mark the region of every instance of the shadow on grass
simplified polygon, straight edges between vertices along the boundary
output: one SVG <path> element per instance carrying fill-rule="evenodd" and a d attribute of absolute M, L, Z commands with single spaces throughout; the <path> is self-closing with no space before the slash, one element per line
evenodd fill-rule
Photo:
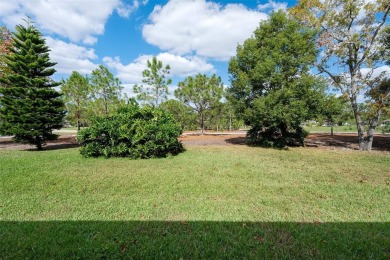
<path fill-rule="evenodd" d="M 310 134 L 305 140 L 306 146 L 331 146 L 343 148 L 350 149 L 358 150 L 359 142 L 358 138 L 356 134 L 339 134 L 335 135 L 323 134 L 318 134 Z M 378 134 L 374 135 L 373 145 L 372 149 L 379 151 L 390 151 L 390 135 Z"/>
<path fill-rule="evenodd" d="M 247 145 L 246 141 L 246 137 L 235 137 L 231 138 L 227 138 L 226 141 L 227 143 L 237 145 Z"/>
<path fill-rule="evenodd" d="M 0 221 L 0 252 L 1 258 L 45 258 L 133 258 L 138 259 L 143 258 L 182 259 L 195 258 L 302 258 L 367 258 L 384 259 L 390 257 L 390 223 L 307 223 L 285 222 L 218 222 L 196 221 L 183 222 L 177 221 L 172 222 L 158 221 L 46 221 L 38 222 L 30 221 L 16 222 Z"/>
<path fill-rule="evenodd" d="M 53 140 L 47 141 L 47 143 L 42 147 L 44 148 L 40 151 L 51 150 L 58 150 L 71 148 L 80 147 L 74 136 L 60 136 L 60 138 Z M 0 139 L 0 149 L 4 148 L 5 149 L 11 149 L 29 151 L 38 151 L 38 149 L 34 145 L 19 143 L 14 142 L 11 138 L 2 138 L 4 139 Z"/>

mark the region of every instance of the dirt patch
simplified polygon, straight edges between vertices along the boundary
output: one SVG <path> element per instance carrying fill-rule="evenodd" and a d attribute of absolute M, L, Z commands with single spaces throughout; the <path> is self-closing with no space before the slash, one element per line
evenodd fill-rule
<path fill-rule="evenodd" d="M 208 133 L 203 135 L 192 133 L 185 133 L 178 139 L 186 146 L 204 146 L 215 145 L 222 146 L 245 145 L 245 132 L 237 132 L 233 133 Z M 358 149 L 358 142 L 357 135 L 353 134 L 340 134 L 332 136 L 328 134 L 310 134 L 305 141 L 306 147 L 312 147 L 316 149 L 329 149 L 354 150 Z M 77 147 L 78 145 L 74 135 L 61 135 L 57 140 L 48 142 L 44 149 L 47 150 L 63 149 Z M 0 138 L 0 149 L 23 150 L 36 150 L 34 146 L 24 144 L 20 144 L 12 142 L 11 138 L 6 138 Z M 382 151 L 390 151 L 390 135 L 378 135 L 380 134 L 374 136 L 373 150 Z"/>
<path fill-rule="evenodd" d="M 358 139 L 356 134 L 340 134 L 332 136 L 328 134 L 310 134 L 305 141 L 305 145 L 308 147 L 313 147 L 321 149 L 339 149 L 346 150 L 344 149 L 358 150 Z M 239 133 L 235 134 L 208 134 L 204 135 L 194 134 L 188 134 L 184 135 L 179 138 L 184 145 L 194 146 L 199 145 L 245 145 L 245 133 Z M 374 138 L 373 146 L 373 150 L 382 151 L 390 151 L 390 135 L 383 135 L 377 134 Z"/>
<path fill-rule="evenodd" d="M 332 149 L 347 149 L 358 150 L 359 144 L 357 134 L 340 134 L 332 136 L 328 134 L 310 134 L 305 141 L 306 146 L 310 147 L 314 147 Z M 372 150 L 383 151 L 390 151 L 390 135 L 376 134 L 374 138 Z"/>
<path fill-rule="evenodd" d="M 53 141 L 48 141 L 46 145 L 45 147 L 44 145 L 44 150 L 53 150 L 70 148 L 79 146 L 76 140 L 74 135 L 60 135 L 58 139 Z M 36 147 L 32 145 L 26 144 L 22 144 L 13 142 L 11 138 L 7 137 L 4 137 L 0 138 L 0 149 L 15 150 L 36 150 Z"/>

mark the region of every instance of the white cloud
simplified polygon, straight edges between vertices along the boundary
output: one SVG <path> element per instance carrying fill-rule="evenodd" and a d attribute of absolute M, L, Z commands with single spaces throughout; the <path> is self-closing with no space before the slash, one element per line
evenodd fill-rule
<path fill-rule="evenodd" d="M 136 10 L 141 6 L 143 6 L 147 4 L 148 2 L 148 0 L 141 1 L 137 0 L 133 0 L 131 4 L 126 4 L 124 1 L 120 2 L 116 10 L 118 14 L 122 17 L 127 18 Z"/>
<path fill-rule="evenodd" d="M 171 69 L 170 70 L 170 75 L 183 77 L 196 74 L 197 73 L 207 73 L 215 71 L 213 66 L 200 57 L 194 56 L 183 57 L 168 53 L 161 53 L 156 56 L 158 60 L 162 61 L 164 65 L 169 65 Z M 127 65 L 123 65 L 119 57 L 111 58 L 113 57 L 104 57 L 103 60 L 108 67 L 117 71 L 116 76 L 120 79 L 125 83 L 142 83 L 142 73 L 147 67 L 146 65 L 148 60 L 152 59 L 153 55 L 142 55 L 135 60 L 131 63 Z"/>
<path fill-rule="evenodd" d="M 267 14 L 251 10 L 240 4 L 229 4 L 223 7 L 221 5 L 203 0 L 171 0 L 164 6 L 156 6 L 149 18 L 149 23 L 143 26 L 143 36 L 148 43 L 158 46 L 159 48 L 179 55 L 196 53 L 195 54 L 201 56 L 224 60 L 228 59 L 235 54 L 237 44 L 241 43 L 252 35 L 253 31 L 258 27 L 260 21 L 267 18 Z"/>
<path fill-rule="evenodd" d="M 283 2 L 275 2 L 271 0 L 270 1 L 264 4 L 259 4 L 257 8 L 258 8 L 259 11 L 273 11 L 282 10 L 286 11 L 287 9 L 287 3 Z"/>
<path fill-rule="evenodd" d="M 82 74 L 90 74 L 93 69 L 97 68 L 97 65 L 92 62 L 91 60 L 97 59 L 94 49 L 88 48 L 70 43 L 62 42 L 64 41 L 54 39 L 51 37 L 45 37 L 46 43 L 49 47 L 51 51 L 49 54 L 51 61 L 58 63 L 55 67 L 58 73 L 66 74 L 70 74 L 74 71 L 77 71 Z"/>
<path fill-rule="evenodd" d="M 390 77 L 390 66 L 384 65 L 379 67 L 378 67 L 373 70 L 371 75 L 371 79 L 373 79 L 379 77 L 379 76 L 384 77 Z M 369 74 L 367 73 L 371 73 L 371 69 L 368 68 L 364 68 L 360 70 L 363 76 L 367 76 Z"/>
<path fill-rule="evenodd" d="M 44 32 L 57 34 L 67 38 L 74 42 L 82 42 L 86 44 L 92 44 L 96 43 L 98 35 L 102 35 L 104 32 L 105 23 L 114 10 L 117 10 L 118 14 L 124 17 L 128 17 L 131 13 L 141 5 L 144 5 L 148 2 L 135 0 L 130 4 L 126 4 L 120 0 L 106 0 L 97 2 L 88 0 L 69 0 L 65 1 L 53 0 L 17 0 L 9 1 L 1 0 L 0 13 L 0 20 L 8 26 L 12 28 L 17 24 L 23 23 L 21 19 L 29 16 Z"/>

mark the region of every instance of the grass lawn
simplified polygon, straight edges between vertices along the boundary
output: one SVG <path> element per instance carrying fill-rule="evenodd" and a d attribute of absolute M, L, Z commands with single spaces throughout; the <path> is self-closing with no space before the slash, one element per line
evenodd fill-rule
<path fill-rule="evenodd" d="M 358 134 L 357 133 L 357 127 L 354 125 L 350 125 L 352 126 L 334 126 L 333 129 L 334 133 L 344 133 L 349 132 Z M 304 129 L 308 131 L 313 133 L 318 132 L 327 133 L 331 133 L 331 127 L 329 126 L 305 126 Z M 378 127 L 375 132 L 377 133 L 381 133 L 381 131 Z"/>
<path fill-rule="evenodd" d="M 184 153 L 172 158 L 144 160 L 112 159 L 86 159 L 80 156 L 77 148 L 39 152 L 25 151 L 0 151 L 0 258 L 160 258 L 164 259 L 223 258 L 383 258 L 390 258 L 390 155 L 386 153 L 365 153 L 354 151 L 336 151 L 302 148 L 283 150 L 264 149 L 241 146 L 192 146 Z"/>

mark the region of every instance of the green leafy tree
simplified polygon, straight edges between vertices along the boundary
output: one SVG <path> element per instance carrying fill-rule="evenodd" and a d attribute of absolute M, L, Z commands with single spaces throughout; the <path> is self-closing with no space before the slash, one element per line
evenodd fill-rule
<path fill-rule="evenodd" d="M 383 53 L 387 64 L 390 65 L 390 26 L 387 26 L 383 31 L 383 33 L 381 39 L 381 44 L 383 44 L 384 48 L 384 53 Z"/>
<path fill-rule="evenodd" d="M 93 101 L 93 109 L 95 113 L 102 114 L 105 116 L 111 115 L 109 114 L 114 111 L 119 102 L 122 89 L 121 83 L 118 78 L 114 77 L 112 73 L 107 68 L 101 65 L 97 69 L 93 70 L 90 80 L 91 90 Z"/>
<path fill-rule="evenodd" d="M 61 89 L 66 106 L 68 112 L 67 117 L 70 122 L 76 124 L 79 132 L 80 126 L 83 122 L 85 125 L 88 106 L 88 104 L 90 101 L 91 90 L 88 77 L 84 77 L 79 72 L 73 71 L 70 77 L 66 80 L 62 81 Z"/>
<path fill-rule="evenodd" d="M 29 22 L 26 28 L 22 25 L 17 25 L 13 38 L 13 44 L 10 50 L 11 54 L 6 56 L 5 64 L 10 68 L 10 72 L 5 74 L 0 80 L 8 87 L 0 89 L 0 117 L 1 125 L 0 130 L 2 134 L 13 135 L 13 140 L 17 142 L 27 143 L 35 145 L 39 151 L 47 140 L 55 139 L 58 136 L 52 133 L 53 129 L 61 129 L 65 112 L 61 94 L 54 89 L 60 83 L 54 82 L 50 77 L 56 72 L 53 67 L 55 63 L 50 62 L 49 53 L 49 48 L 46 46 L 45 41 L 38 29 Z"/>
<path fill-rule="evenodd" d="M 383 106 L 377 106 L 377 111 L 372 113 L 365 133 L 362 111 L 359 110 L 358 97 L 363 94 L 367 95 L 373 89 L 386 77 L 385 72 L 378 75 L 374 72 L 377 67 L 382 66 L 385 58 L 382 54 L 385 47 L 381 42 L 381 36 L 385 27 L 390 10 L 389 0 L 376 0 L 372 1 L 360 0 L 341 0 L 337 1 L 331 0 L 300 0 L 297 6 L 290 11 L 294 16 L 307 25 L 318 30 L 317 43 L 322 53 L 317 65 L 320 72 L 328 76 L 333 85 L 337 87 L 343 94 L 348 97 L 353 111 L 358 131 L 359 150 L 371 150 L 374 130 L 378 124 Z"/>
<path fill-rule="evenodd" d="M 210 78 L 203 74 L 199 74 L 194 77 L 190 76 L 183 81 L 178 83 L 178 87 L 175 91 L 174 94 L 177 98 L 188 106 L 192 108 L 194 112 L 196 112 L 198 116 L 198 122 L 203 135 L 205 127 L 205 122 L 208 116 L 208 114 L 220 101 L 223 95 L 223 85 L 220 77 L 217 77 L 214 73 Z"/>
<path fill-rule="evenodd" d="M 268 20 L 261 22 L 259 27 L 255 31 L 253 36 L 237 47 L 237 54 L 229 61 L 229 70 L 232 85 L 228 90 L 228 97 L 235 108 L 237 115 L 244 120 L 245 124 L 251 126 L 247 139 L 250 144 L 255 145 L 282 147 L 289 145 L 303 145 L 306 133 L 301 126 L 301 123 L 313 117 L 318 110 L 318 99 L 322 98 L 323 90 L 322 84 L 316 84 L 319 80 L 309 73 L 309 69 L 316 59 L 317 53 L 315 45 L 315 31 L 301 25 L 296 21 L 289 18 L 284 12 L 280 11 L 271 14 Z"/>
<path fill-rule="evenodd" d="M 147 69 L 143 71 L 143 78 L 142 82 L 147 85 L 135 85 L 133 89 L 137 95 L 137 99 L 146 103 L 153 106 L 158 107 L 161 102 L 167 100 L 168 90 L 168 86 L 172 81 L 166 78 L 170 71 L 169 65 L 164 66 L 162 62 L 158 60 L 154 56 L 151 61 L 147 60 Z"/>
<path fill-rule="evenodd" d="M 341 96 L 342 97 L 337 97 L 333 95 L 327 95 L 323 100 L 322 104 L 318 104 L 322 106 L 321 111 L 321 115 L 329 124 L 330 122 L 331 130 L 331 135 L 335 134 L 334 133 L 333 129 L 334 125 L 337 125 L 343 113 L 345 105 L 345 99 Z"/>
<path fill-rule="evenodd" d="M 197 128 L 197 114 L 188 106 L 184 104 L 184 103 L 174 99 L 170 99 L 160 104 L 160 108 L 165 111 L 171 114 L 177 122 L 181 125 L 183 130 L 193 130 Z"/>
<path fill-rule="evenodd" d="M 11 73 L 11 69 L 7 66 L 6 61 L 6 55 L 10 55 L 10 48 L 12 47 L 13 41 L 12 36 L 10 32 L 7 28 L 8 27 L 1 26 L 0 29 L 0 78 L 4 78 L 7 73 Z M 4 83 L 0 82 L 0 87 L 5 87 Z"/>
<path fill-rule="evenodd" d="M 214 130 L 219 131 L 223 131 L 227 130 L 229 131 L 236 130 L 243 126 L 244 125 L 243 121 L 239 118 L 235 116 L 234 108 L 229 101 L 225 102 L 219 102 L 210 112 L 210 118 L 208 127 Z"/>

